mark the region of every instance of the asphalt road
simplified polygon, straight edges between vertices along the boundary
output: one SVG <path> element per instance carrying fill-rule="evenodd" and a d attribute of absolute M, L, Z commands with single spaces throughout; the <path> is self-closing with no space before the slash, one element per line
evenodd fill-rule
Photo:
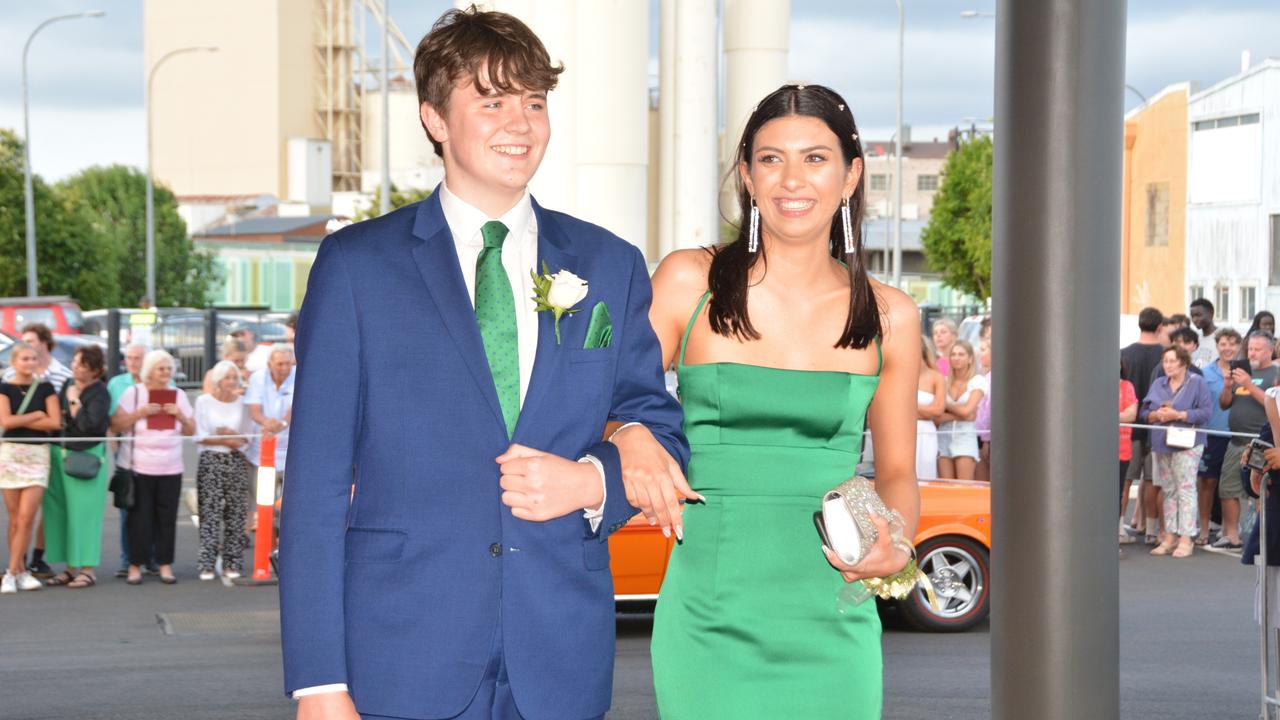
<path fill-rule="evenodd" d="M 98 587 L 80 591 L 55 588 L 0 598 L 0 718 L 5 720 L 130 718 L 139 720 L 276 719 L 292 718 L 292 705 L 282 694 L 274 587 L 228 587 L 195 579 L 196 532 L 184 507 L 179 520 L 178 585 L 165 587 L 154 578 L 137 588 L 110 577 L 115 563 L 108 563 Z M 1122 717 L 1129 719 L 1193 720 L 1258 717 L 1257 631 L 1252 619 L 1253 574 L 1233 557 L 1203 553 L 1184 561 L 1150 557 L 1131 545 L 1121 561 L 1122 613 Z M 903 629 L 889 616 L 884 637 L 886 698 L 884 718 L 908 720 L 924 718 L 985 720 L 990 717 L 988 626 L 960 635 L 925 635 Z M 648 651 L 651 617 L 628 613 L 619 616 L 613 720 L 655 719 Z M 103 557 L 116 558 L 116 514 L 108 510 Z"/>

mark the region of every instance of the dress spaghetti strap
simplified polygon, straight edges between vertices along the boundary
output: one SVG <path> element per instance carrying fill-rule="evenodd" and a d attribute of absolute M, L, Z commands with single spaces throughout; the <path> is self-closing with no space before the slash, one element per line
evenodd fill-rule
<path fill-rule="evenodd" d="M 708 289 L 701 297 L 696 307 L 694 312 L 688 322 L 683 336 L 678 361 L 678 367 L 684 367 L 684 362 L 685 354 L 690 336 L 695 323 L 712 292 Z"/>

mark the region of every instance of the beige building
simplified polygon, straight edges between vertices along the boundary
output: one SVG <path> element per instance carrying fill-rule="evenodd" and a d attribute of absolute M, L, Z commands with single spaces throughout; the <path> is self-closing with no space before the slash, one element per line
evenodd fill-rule
<path fill-rule="evenodd" d="M 955 137 L 950 138 L 946 141 L 912 142 L 909 135 L 902 161 L 903 184 L 902 189 L 902 212 L 904 220 L 927 219 L 931 212 L 934 196 L 940 187 L 942 170 L 950 152 L 956 148 Z M 893 142 L 869 141 L 864 145 L 868 217 L 888 217 L 892 215 L 894 195 L 894 175 L 896 168 Z"/>

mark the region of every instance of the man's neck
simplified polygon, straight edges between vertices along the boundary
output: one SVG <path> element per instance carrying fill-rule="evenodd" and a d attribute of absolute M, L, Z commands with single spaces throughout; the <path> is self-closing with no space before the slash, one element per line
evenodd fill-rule
<path fill-rule="evenodd" d="M 524 196 L 527 190 L 523 188 L 513 193 L 505 188 L 498 189 L 478 186 L 463 182 L 450 183 L 446 172 L 446 177 L 443 183 L 445 188 L 458 199 L 482 212 L 491 219 L 500 218 L 517 205 Z"/>
<path fill-rule="evenodd" d="M 1142 331 L 1139 336 L 1138 343 L 1143 344 L 1162 344 L 1157 333 Z"/>

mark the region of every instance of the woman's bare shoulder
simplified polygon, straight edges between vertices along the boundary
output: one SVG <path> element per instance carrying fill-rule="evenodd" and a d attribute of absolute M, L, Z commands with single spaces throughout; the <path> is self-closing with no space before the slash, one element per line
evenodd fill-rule
<path fill-rule="evenodd" d="M 708 285 L 708 274 L 715 249 L 701 248 L 674 250 L 662 260 L 654 274 L 654 283 L 687 292 L 695 291 L 699 293 L 705 291 Z"/>
<path fill-rule="evenodd" d="M 910 336 L 918 335 L 920 331 L 919 309 L 915 301 L 905 292 L 872 278 L 870 280 L 882 318 L 882 333 L 887 341 L 896 331 L 911 330 Z"/>

